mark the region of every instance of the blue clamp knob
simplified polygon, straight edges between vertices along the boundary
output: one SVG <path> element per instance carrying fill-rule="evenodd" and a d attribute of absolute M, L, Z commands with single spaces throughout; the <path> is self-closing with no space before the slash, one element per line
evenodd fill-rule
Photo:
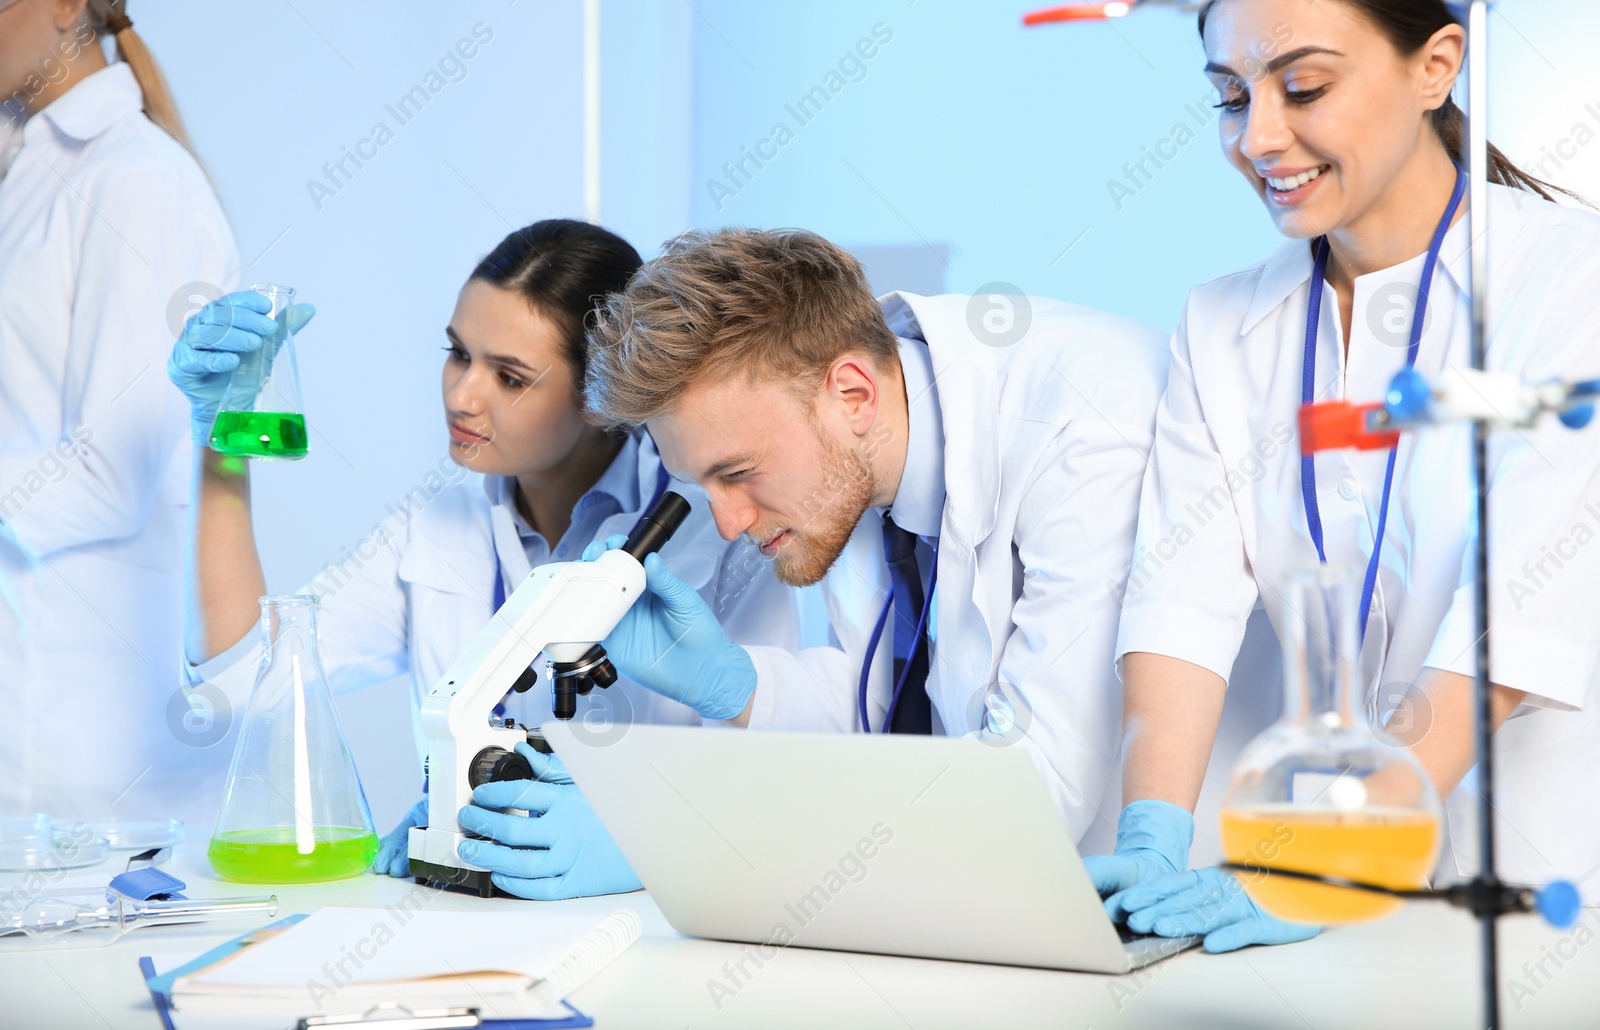
<path fill-rule="evenodd" d="M 1539 891 L 1536 897 L 1536 908 L 1549 924 L 1560 929 L 1571 927 L 1576 921 L 1582 907 L 1580 895 L 1571 882 L 1555 881 Z"/>
<path fill-rule="evenodd" d="M 1559 421 L 1568 428 L 1576 430 L 1584 428 L 1592 421 L 1594 414 L 1594 405 L 1586 403 L 1571 407 L 1559 413 Z"/>
<path fill-rule="evenodd" d="M 1423 376 L 1414 369 L 1408 367 L 1398 372 L 1392 380 L 1385 398 L 1385 407 L 1392 419 L 1404 422 L 1416 420 L 1425 414 L 1433 394 Z"/>

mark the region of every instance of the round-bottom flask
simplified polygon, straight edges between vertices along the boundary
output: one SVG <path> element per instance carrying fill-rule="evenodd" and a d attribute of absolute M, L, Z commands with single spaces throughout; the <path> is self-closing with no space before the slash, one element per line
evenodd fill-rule
<path fill-rule="evenodd" d="M 1248 867 L 1235 873 L 1258 904 L 1273 915 L 1292 922 L 1334 924 L 1372 920 L 1392 913 L 1402 902 L 1388 895 L 1274 875 L 1272 870 L 1290 870 L 1399 889 L 1423 887 L 1436 861 L 1440 843 L 1440 807 L 1434 787 L 1417 759 L 1397 741 L 1353 714 L 1352 697 L 1358 647 L 1356 635 L 1357 582 L 1351 569 L 1321 566 L 1295 574 L 1287 590 L 1284 716 L 1246 746 L 1236 764 L 1222 814 L 1222 842 L 1228 862 Z"/>

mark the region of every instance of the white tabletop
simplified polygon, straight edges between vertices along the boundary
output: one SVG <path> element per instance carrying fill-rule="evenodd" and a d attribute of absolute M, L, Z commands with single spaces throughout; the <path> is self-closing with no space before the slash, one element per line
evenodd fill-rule
<path fill-rule="evenodd" d="M 1129 976 L 1115 977 L 790 948 L 758 962 L 747 946 L 685 938 L 675 933 L 643 893 L 555 903 L 566 910 L 605 912 L 629 906 L 644 916 L 645 937 L 570 1000 L 604 1028 L 748 1027 L 1047 1027 L 1070 1028 L 1161 1027 L 1275 1028 L 1480 1027 L 1476 925 L 1468 915 L 1438 903 L 1413 904 L 1387 921 L 1332 930 L 1307 943 L 1214 956 L 1192 951 Z M 250 928 L 248 923 L 214 924 L 211 933 L 176 926 L 141 930 L 104 947 L 0 952 L 0 1027 L 61 1030 L 153 1030 L 160 1027 L 135 960 L 142 954 L 191 957 Z M 1509 917 L 1501 923 L 1504 1027 L 1600 1027 L 1600 910 L 1590 909 L 1572 931 L 1554 931 L 1532 916 Z M 436 892 L 408 881 L 370 875 L 331 883 L 260 889 L 214 880 L 198 843 L 180 845 L 172 870 L 187 881 L 191 898 L 277 893 L 281 916 L 333 904 L 384 907 L 425 890 L 429 909 L 533 908 L 537 903 Z"/>

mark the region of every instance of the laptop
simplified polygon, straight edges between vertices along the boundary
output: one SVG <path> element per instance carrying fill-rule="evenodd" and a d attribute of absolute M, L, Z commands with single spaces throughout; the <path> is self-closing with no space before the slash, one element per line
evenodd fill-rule
<path fill-rule="evenodd" d="M 1186 949 L 1199 938 L 1129 937 L 1109 920 L 1070 837 L 1025 751 L 967 739 L 923 736 L 762 732 L 630 724 L 597 735 L 580 724 L 549 722 L 541 729 L 671 925 L 682 934 L 701 938 L 1114 974 L 1128 972 Z"/>

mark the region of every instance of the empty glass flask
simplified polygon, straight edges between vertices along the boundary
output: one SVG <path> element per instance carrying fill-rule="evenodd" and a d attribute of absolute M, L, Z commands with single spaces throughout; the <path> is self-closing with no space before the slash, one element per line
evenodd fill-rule
<path fill-rule="evenodd" d="M 296 292 L 290 287 L 256 283 L 250 288 L 272 302 L 270 316 L 277 322 L 277 329 L 258 350 L 240 355 L 240 362 L 233 372 L 211 430 L 210 447 L 223 454 L 255 458 L 295 460 L 304 457 L 309 450 L 289 314 Z"/>
<path fill-rule="evenodd" d="M 317 598 L 303 595 L 262 597 L 262 627 L 266 648 L 235 750 L 208 855 L 214 870 L 225 879 L 256 883 L 294 883 L 337 879 L 362 873 L 376 856 L 378 843 L 365 796 L 335 708 L 318 653 L 315 622 Z"/>
<path fill-rule="evenodd" d="M 1377 919 L 1399 908 L 1400 900 L 1387 895 L 1272 875 L 1277 868 L 1402 889 L 1423 887 L 1436 861 L 1440 842 L 1440 807 L 1434 787 L 1416 758 L 1399 742 L 1354 713 L 1359 579 L 1354 569 L 1320 565 L 1293 575 L 1285 597 L 1291 613 L 1284 642 L 1285 698 L 1283 717 L 1246 746 L 1235 765 L 1222 816 L 1222 838 L 1227 861 L 1249 867 L 1236 873 L 1254 899 L 1271 914 L 1293 922 L 1335 924 Z"/>

